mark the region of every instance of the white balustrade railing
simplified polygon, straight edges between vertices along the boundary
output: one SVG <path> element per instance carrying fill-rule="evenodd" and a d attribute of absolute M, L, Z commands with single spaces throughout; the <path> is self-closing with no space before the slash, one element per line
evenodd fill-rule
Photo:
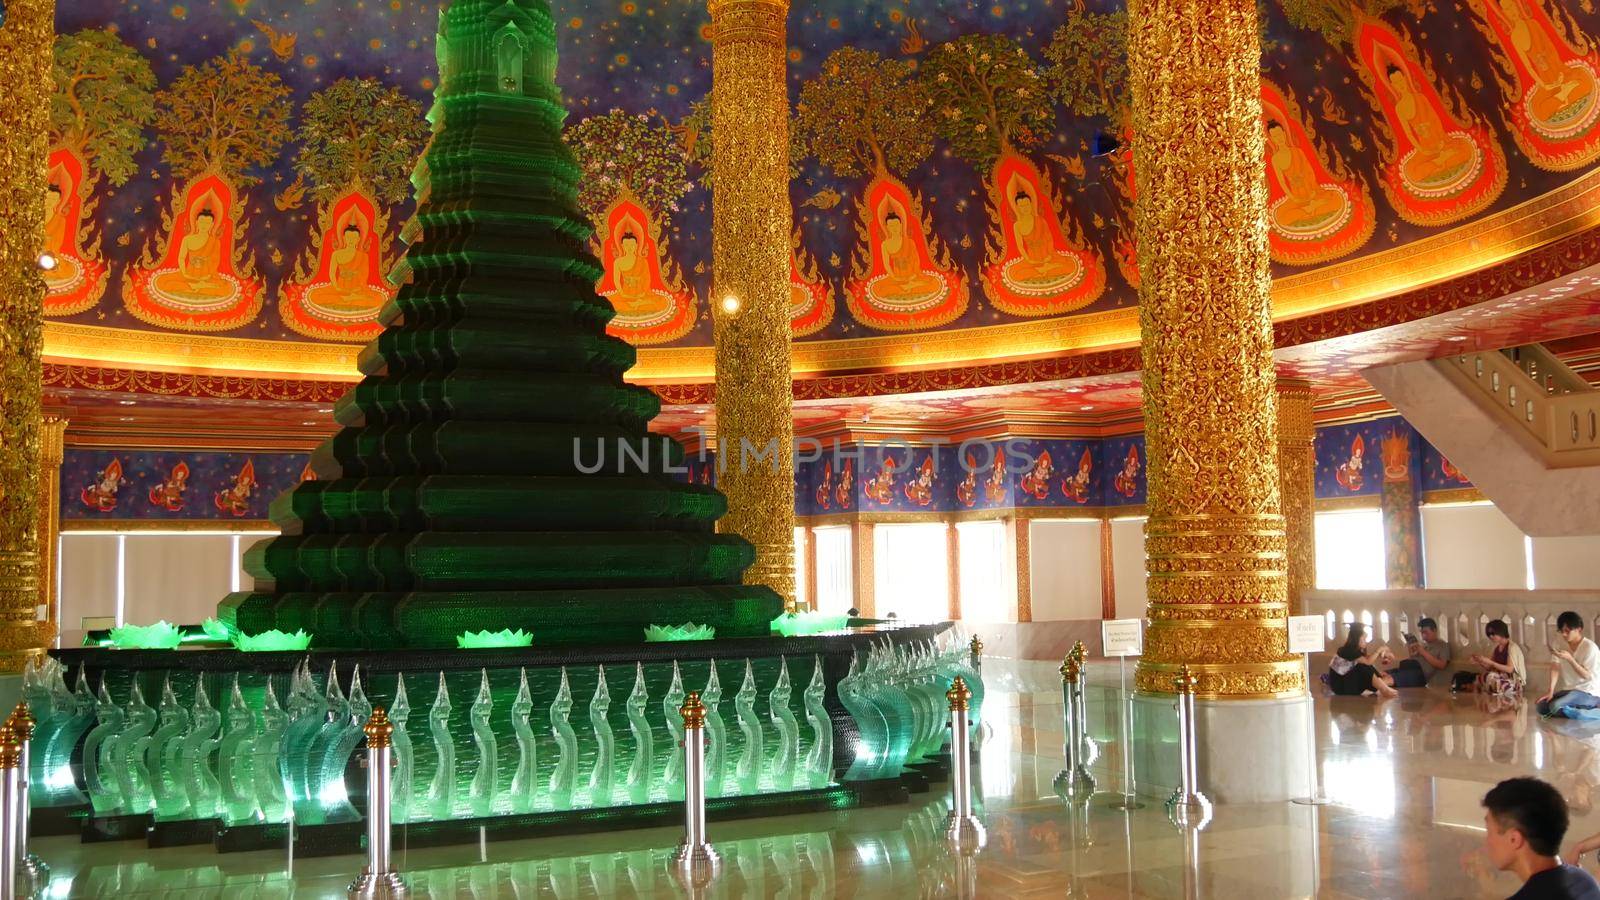
<path fill-rule="evenodd" d="M 1440 635 L 1451 647 L 1453 669 L 1461 667 L 1471 653 L 1487 653 L 1490 645 L 1484 631 L 1490 620 L 1505 620 L 1513 640 L 1523 648 L 1530 671 L 1530 680 L 1542 688 L 1543 666 L 1551 660 L 1550 647 L 1557 638 L 1556 619 L 1563 611 L 1575 611 L 1585 620 L 1585 634 L 1594 639 L 1600 632 L 1600 590 L 1452 590 L 1402 589 L 1377 591 L 1315 590 L 1304 593 L 1305 612 L 1325 616 L 1330 652 L 1342 643 L 1350 621 L 1367 624 L 1371 641 L 1388 644 L 1403 656 L 1403 634 L 1416 632 L 1418 620 L 1431 617 L 1438 624 Z"/>
<path fill-rule="evenodd" d="M 1437 359 L 1433 364 L 1489 401 L 1542 449 L 1546 464 L 1555 467 L 1600 464 L 1600 391 L 1593 390 L 1546 352 L 1541 355 L 1530 348 L 1518 348 L 1518 359 L 1499 351 L 1481 351 Z"/>

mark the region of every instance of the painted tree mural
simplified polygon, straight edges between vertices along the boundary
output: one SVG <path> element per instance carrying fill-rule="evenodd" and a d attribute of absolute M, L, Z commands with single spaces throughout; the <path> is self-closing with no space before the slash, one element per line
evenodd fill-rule
<path fill-rule="evenodd" d="M 823 62 L 820 76 L 803 83 L 792 129 L 807 152 L 840 177 L 869 179 L 857 202 L 859 235 L 845 296 L 854 318 L 870 328 L 887 331 L 905 331 L 945 325 L 963 314 L 969 302 L 965 279 L 933 232 L 919 199 L 896 173 L 910 173 L 932 153 L 934 135 L 926 124 L 932 101 L 922 80 L 913 77 L 910 64 L 852 46 L 838 49 Z"/>
<path fill-rule="evenodd" d="M 42 274 L 47 288 L 42 310 L 46 316 L 72 315 L 92 308 L 104 293 L 108 268 L 100 253 L 100 233 L 93 216 L 98 203 L 95 190 L 101 177 L 114 186 L 124 185 L 137 169 L 134 157 L 148 143 L 144 130 L 154 115 L 155 76 L 147 60 L 110 30 L 88 29 L 56 37 L 53 60 L 53 90 L 50 103 L 51 145 L 45 203 L 45 242 L 41 255 L 49 264 Z"/>
<path fill-rule="evenodd" d="M 313 94 L 302 109 L 297 135 L 301 149 L 295 163 L 298 179 L 308 184 L 318 206 L 311 244 L 297 261 L 293 277 L 280 289 L 279 312 L 286 326 L 299 333 L 324 339 L 367 341 L 382 330 L 377 315 L 396 291 L 384 277 L 393 262 L 388 222 L 391 208 L 410 196 L 409 174 L 430 131 L 420 103 L 372 78 L 344 78 Z"/>
<path fill-rule="evenodd" d="M 148 323 L 188 331 L 227 331 L 252 322 L 263 304 L 264 289 L 242 237 L 246 224 L 242 191 L 260 180 L 249 170 L 272 163 L 289 137 L 290 92 L 277 75 L 258 66 L 237 50 L 194 66 L 186 66 L 169 87 L 157 93 L 153 124 L 163 144 L 162 159 L 176 180 L 171 211 L 164 212 L 161 233 L 147 242 L 142 260 L 125 271 L 123 301 L 132 315 Z"/>
<path fill-rule="evenodd" d="M 693 327 L 698 311 L 698 301 L 669 252 L 666 234 L 671 215 L 679 210 L 678 201 L 693 187 L 689 181 L 685 151 L 665 122 L 615 109 L 568 126 L 564 137 L 584 171 L 578 201 L 595 225 L 594 249 L 606 270 L 595 288 L 612 303 L 617 313 L 607 330 L 636 344 L 657 344 L 679 339 Z"/>
<path fill-rule="evenodd" d="M 1050 178 L 1026 155 L 1054 132 L 1055 110 L 1044 74 L 1029 54 L 1011 38 L 998 35 L 968 35 L 934 48 L 920 69 L 931 103 L 931 122 L 954 153 L 987 174 L 987 205 L 990 221 L 982 279 L 984 291 L 995 308 L 1017 315 L 1037 316 L 1066 313 L 1095 301 L 1105 289 L 1105 271 L 1097 254 L 1090 250 Z"/>

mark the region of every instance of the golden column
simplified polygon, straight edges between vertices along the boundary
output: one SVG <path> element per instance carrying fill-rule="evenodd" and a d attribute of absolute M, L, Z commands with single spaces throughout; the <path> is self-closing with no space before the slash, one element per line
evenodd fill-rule
<path fill-rule="evenodd" d="M 47 133 L 54 26 L 54 0 L 12 0 L 6 4 L 5 21 L 0 30 L 0 75 L 7 87 L 8 98 L 0 110 L 0 228 L 0 672 L 19 672 L 28 658 L 41 653 L 50 636 L 35 615 L 41 588 L 39 509 L 42 317 L 43 283 L 37 264 L 43 243 L 43 198 L 46 181 Z"/>
<path fill-rule="evenodd" d="M 52 633 L 56 626 L 56 575 L 59 564 L 57 549 L 60 530 L 60 470 L 64 460 L 64 437 L 68 422 L 65 418 L 55 415 L 44 415 L 42 422 L 40 448 L 39 494 L 39 536 L 41 556 L 39 602 L 44 605 L 46 622 L 50 623 Z"/>
<path fill-rule="evenodd" d="M 713 53 L 712 122 L 713 293 L 719 486 L 730 502 L 721 529 L 743 536 L 756 546 L 757 562 L 745 573 L 747 582 L 769 585 L 794 606 L 794 469 L 788 273 L 790 246 L 789 158 L 785 28 L 789 0 L 710 0 Z"/>
<path fill-rule="evenodd" d="M 1298 658 L 1288 657 L 1284 523 L 1279 504 L 1263 138 L 1259 89 L 1260 43 L 1257 0 L 1129 0 L 1129 48 L 1143 365 L 1148 464 L 1147 562 L 1150 628 L 1135 682 L 1141 691 L 1171 692 L 1179 666 L 1186 663 L 1199 680 L 1196 693 L 1213 697 L 1283 696 L 1305 688 Z"/>
<path fill-rule="evenodd" d="M 1280 491 L 1287 538 L 1287 597 L 1292 615 L 1304 614 L 1303 593 L 1315 587 L 1316 573 L 1314 534 L 1315 453 L 1314 446 L 1313 390 L 1308 382 L 1292 379 L 1282 379 L 1277 382 L 1278 459 L 1280 479 Z"/>

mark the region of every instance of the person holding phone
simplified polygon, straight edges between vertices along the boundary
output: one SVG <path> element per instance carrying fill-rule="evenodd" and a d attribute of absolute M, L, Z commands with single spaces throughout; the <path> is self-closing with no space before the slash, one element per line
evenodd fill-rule
<path fill-rule="evenodd" d="M 1551 648 L 1552 659 L 1548 691 L 1537 700 L 1538 713 L 1544 717 L 1561 716 L 1569 718 L 1600 719 L 1600 647 L 1583 635 L 1583 619 L 1575 611 L 1565 611 L 1557 617 L 1558 639 Z"/>
<path fill-rule="evenodd" d="M 1404 635 L 1409 658 L 1401 661 L 1392 672 L 1394 686 L 1398 688 L 1424 687 L 1435 673 L 1449 666 L 1450 650 L 1448 643 L 1439 638 L 1437 624 L 1433 618 L 1423 617 L 1417 623 L 1418 634 L 1408 633 Z"/>

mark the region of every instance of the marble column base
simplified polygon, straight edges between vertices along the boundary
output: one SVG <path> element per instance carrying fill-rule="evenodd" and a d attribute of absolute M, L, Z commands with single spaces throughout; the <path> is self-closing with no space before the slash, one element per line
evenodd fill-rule
<path fill-rule="evenodd" d="M 1310 793 L 1308 767 L 1308 720 L 1312 712 L 1312 699 L 1308 696 L 1284 700 L 1199 700 L 1196 705 L 1199 790 L 1216 804 L 1281 802 Z M 1141 795 L 1163 802 L 1179 784 L 1179 748 L 1175 697 L 1139 694 L 1133 700 L 1134 759 L 1138 790 Z"/>

